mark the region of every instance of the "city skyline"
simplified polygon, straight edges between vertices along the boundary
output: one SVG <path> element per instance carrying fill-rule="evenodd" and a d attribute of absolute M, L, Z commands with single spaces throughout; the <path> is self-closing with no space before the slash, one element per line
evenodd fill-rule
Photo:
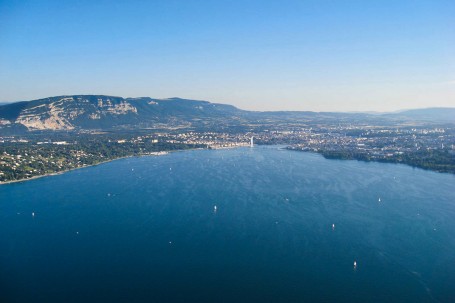
<path fill-rule="evenodd" d="M 149 96 L 155 98 L 177 97 L 229 104 L 245 110 L 376 111 L 394 111 L 402 109 L 455 106 L 455 63 L 453 56 L 455 49 L 454 28 L 455 3 L 448 1 L 409 1 L 373 3 L 302 1 L 287 1 L 279 4 L 272 1 L 212 2 L 155 1 L 148 3 L 136 1 L 126 3 L 94 2 L 82 1 L 72 5 L 55 1 L 0 2 L 0 101 L 23 101 L 61 95 L 84 94 L 98 94 L 128 97 Z"/>

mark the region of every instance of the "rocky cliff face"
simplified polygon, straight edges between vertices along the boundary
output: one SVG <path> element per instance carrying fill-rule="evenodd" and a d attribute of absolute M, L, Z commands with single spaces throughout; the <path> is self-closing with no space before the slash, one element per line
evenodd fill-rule
<path fill-rule="evenodd" d="M 80 96 L 72 96 L 70 97 L 57 97 L 34 101 L 30 102 L 29 106 L 25 106 L 14 121 L 8 122 L 21 124 L 30 130 L 71 130 L 78 126 L 78 119 L 87 117 L 93 120 L 121 115 L 136 114 L 138 109 L 125 100 L 118 100 L 118 98 L 103 97 L 101 96 L 96 98 L 96 102 L 91 98 Z"/>

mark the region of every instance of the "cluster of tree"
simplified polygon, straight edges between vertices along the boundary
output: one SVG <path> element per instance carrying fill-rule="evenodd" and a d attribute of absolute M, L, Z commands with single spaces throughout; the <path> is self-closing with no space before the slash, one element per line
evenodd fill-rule
<path fill-rule="evenodd" d="M 369 161 L 374 161 L 390 163 L 400 163 L 409 165 L 415 167 L 442 172 L 455 173 L 455 154 L 451 153 L 450 150 L 433 150 L 420 150 L 416 152 L 399 154 L 394 154 L 390 156 L 374 156 L 370 154 L 356 151 L 354 150 L 338 150 L 334 151 L 330 150 L 321 150 L 320 152 L 325 158 L 332 159 L 352 160 Z"/>

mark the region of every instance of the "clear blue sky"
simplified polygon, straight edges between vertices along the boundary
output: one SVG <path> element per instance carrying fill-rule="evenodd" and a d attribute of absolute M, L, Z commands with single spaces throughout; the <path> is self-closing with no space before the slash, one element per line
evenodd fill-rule
<path fill-rule="evenodd" d="M 352 1 L 266 1 L 195 1 L 191 0 L 139 1 L 30 1 L 0 0 L 0 101 L 27 100 L 66 94 L 106 94 L 126 97 L 147 96 L 163 98 L 176 96 L 232 104 L 244 109 L 264 110 L 379 111 L 436 106 L 455 106 L 455 1 L 370 1 L 366 0 Z"/>

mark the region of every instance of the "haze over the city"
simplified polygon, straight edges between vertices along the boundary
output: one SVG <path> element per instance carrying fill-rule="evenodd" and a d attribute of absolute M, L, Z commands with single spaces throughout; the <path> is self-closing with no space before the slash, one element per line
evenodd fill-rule
<path fill-rule="evenodd" d="M 439 107 L 455 107 L 455 1 L 170 1 L 161 1 L 0 1 L 0 101 L 31 100 L 50 96 L 74 94 L 103 94 L 127 97 L 148 96 L 158 98 L 179 97 L 231 104 L 243 109 L 258 110 L 367 111 L 391 111 L 408 108 Z"/>

